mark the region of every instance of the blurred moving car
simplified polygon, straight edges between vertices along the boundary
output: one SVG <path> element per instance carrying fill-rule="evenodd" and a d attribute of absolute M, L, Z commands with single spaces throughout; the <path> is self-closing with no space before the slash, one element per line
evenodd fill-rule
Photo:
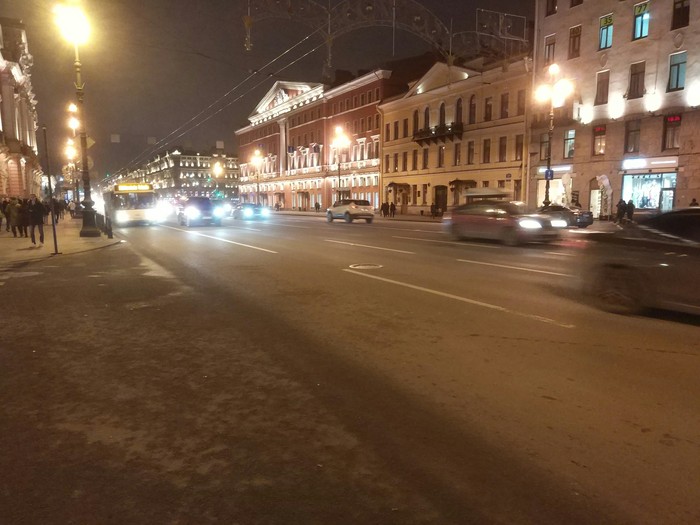
<path fill-rule="evenodd" d="M 270 209 L 259 204 L 251 203 L 241 203 L 234 208 L 232 213 L 233 219 L 261 219 L 268 218 L 270 215 Z"/>
<path fill-rule="evenodd" d="M 223 199 L 212 199 L 212 204 L 216 207 L 222 207 L 224 211 L 224 215 L 227 216 L 233 215 L 232 214 L 234 206 L 230 201 Z"/>
<path fill-rule="evenodd" d="M 550 204 L 549 206 L 543 206 L 537 209 L 535 213 L 565 220 L 568 226 L 574 227 L 585 228 L 593 223 L 593 212 L 574 206 L 569 207 L 567 206 Z"/>
<path fill-rule="evenodd" d="M 579 259 L 582 263 L 581 286 L 584 292 L 601 309 L 616 313 L 637 313 L 649 308 L 658 308 L 700 315 L 700 208 L 689 208 L 663 213 L 637 224 L 631 223 L 621 230 L 613 233 L 602 233 L 591 235 L 586 243 L 583 256 Z"/>
<path fill-rule="evenodd" d="M 331 222 L 335 219 L 342 219 L 349 224 L 356 219 L 363 219 L 368 223 L 372 223 L 374 218 L 374 209 L 368 200 L 356 199 L 342 199 L 335 202 L 332 207 L 328 208 L 326 213 L 327 221 Z"/>
<path fill-rule="evenodd" d="M 567 225 L 564 220 L 536 214 L 527 214 L 525 203 L 485 200 L 481 200 L 460 206 L 446 213 L 443 218 L 443 223 L 448 232 L 458 239 L 469 238 L 498 240 L 509 246 L 514 246 L 525 243 L 538 242 L 551 242 L 560 239 L 560 230 Z"/>
<path fill-rule="evenodd" d="M 226 213 L 223 206 L 217 206 L 207 197 L 189 197 L 180 204 L 178 212 L 178 220 L 179 224 L 189 227 L 193 225 L 204 224 L 220 226 Z"/>

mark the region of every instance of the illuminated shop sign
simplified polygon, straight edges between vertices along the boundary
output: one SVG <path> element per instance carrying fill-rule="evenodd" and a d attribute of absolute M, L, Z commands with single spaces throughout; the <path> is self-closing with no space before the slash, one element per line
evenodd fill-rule
<path fill-rule="evenodd" d="M 151 191 L 154 187 L 150 184 L 122 184 L 116 186 L 116 191 L 124 192 L 145 191 Z"/>
<path fill-rule="evenodd" d="M 625 159 L 622 163 L 622 170 L 661 170 L 669 168 L 676 168 L 678 165 L 678 157 L 657 157 L 655 158 L 635 158 Z"/>

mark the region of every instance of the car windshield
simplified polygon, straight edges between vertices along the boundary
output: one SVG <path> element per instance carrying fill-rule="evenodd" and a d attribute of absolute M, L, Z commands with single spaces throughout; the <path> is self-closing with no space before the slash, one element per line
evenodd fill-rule
<path fill-rule="evenodd" d="M 211 206 L 211 202 L 209 198 L 205 197 L 192 197 L 188 199 L 187 204 L 188 206 L 205 207 Z"/>

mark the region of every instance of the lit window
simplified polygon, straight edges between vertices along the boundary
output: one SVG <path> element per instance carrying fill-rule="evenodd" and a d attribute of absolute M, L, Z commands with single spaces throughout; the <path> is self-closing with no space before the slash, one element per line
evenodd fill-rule
<path fill-rule="evenodd" d="M 626 122 L 625 127 L 625 153 L 634 153 L 639 152 L 640 140 L 640 120 L 632 120 Z"/>
<path fill-rule="evenodd" d="M 649 1 L 634 5 L 634 21 L 633 40 L 637 40 L 649 36 L 649 24 L 650 20 L 649 7 Z"/>
<path fill-rule="evenodd" d="M 600 126 L 595 126 L 593 129 L 593 155 L 605 155 L 606 139 L 606 128 L 605 124 Z"/>
<path fill-rule="evenodd" d="M 564 135 L 564 155 L 563 153 L 564 158 L 569 159 L 573 158 L 574 154 L 575 144 L 575 130 L 567 130 Z"/>
<path fill-rule="evenodd" d="M 600 18 L 599 43 L 599 50 L 607 49 L 612 46 L 613 38 L 613 14 L 609 14 Z"/>
<path fill-rule="evenodd" d="M 682 52 L 680 53 L 672 54 L 670 58 L 669 77 L 667 91 L 676 91 L 684 89 L 685 85 L 685 81 L 687 60 L 687 52 Z"/>
<path fill-rule="evenodd" d="M 670 116 L 666 116 L 664 120 L 664 141 L 663 145 L 664 149 L 675 149 L 680 147 L 680 139 L 681 115 L 674 115 Z"/>

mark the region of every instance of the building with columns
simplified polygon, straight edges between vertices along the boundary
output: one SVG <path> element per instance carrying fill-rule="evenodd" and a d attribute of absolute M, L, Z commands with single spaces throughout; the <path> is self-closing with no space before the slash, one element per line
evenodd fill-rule
<path fill-rule="evenodd" d="M 547 152 L 551 151 L 553 178 L 550 182 L 550 198 L 555 203 L 576 200 L 599 217 L 609 216 L 620 198 L 633 201 L 637 209 L 663 211 L 687 205 L 693 197 L 700 198 L 700 86 L 700 4 L 689 0 L 538 0 L 536 6 L 536 27 L 534 57 L 534 85 L 551 84 L 564 77 L 574 85 L 574 93 L 554 108 L 551 150 L 548 133 L 550 104 L 546 102 L 534 106 L 531 145 L 531 202 L 541 203 L 544 199 Z M 548 67 L 555 62 L 559 67 L 560 73 L 553 78 Z"/>
<path fill-rule="evenodd" d="M 37 136 L 38 120 L 36 109 L 36 101 L 32 86 L 31 78 L 32 56 L 29 52 L 26 33 L 22 21 L 0 17 L 0 196 L 28 197 L 32 193 L 40 194 L 42 171 L 38 158 Z"/>

